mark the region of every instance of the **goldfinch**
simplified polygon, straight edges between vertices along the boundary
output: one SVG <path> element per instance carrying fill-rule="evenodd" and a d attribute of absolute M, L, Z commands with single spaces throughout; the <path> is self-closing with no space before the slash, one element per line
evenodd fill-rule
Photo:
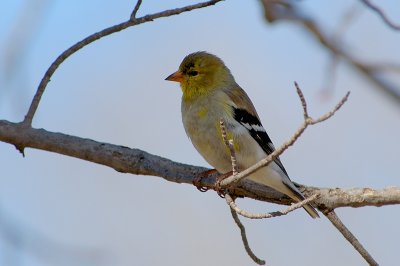
<path fill-rule="evenodd" d="M 180 65 L 179 70 L 167 77 L 166 80 L 179 82 L 183 94 L 181 104 L 182 120 L 186 133 L 197 150 L 204 158 L 210 164 L 221 174 L 229 173 L 232 169 L 230 154 L 221 136 L 220 120 L 223 119 L 229 138 L 233 139 L 239 171 L 246 169 L 264 158 L 275 150 L 271 140 L 261 123 L 258 115 L 250 99 L 246 93 L 236 82 L 230 71 L 221 59 L 214 55 L 204 52 L 197 52 L 187 55 Z M 274 161 L 265 167 L 261 168 L 246 178 L 270 187 L 288 196 L 297 202 L 305 198 L 292 182 L 279 158 Z M 304 208 L 313 219 L 320 216 L 311 205 L 305 205 Z"/>

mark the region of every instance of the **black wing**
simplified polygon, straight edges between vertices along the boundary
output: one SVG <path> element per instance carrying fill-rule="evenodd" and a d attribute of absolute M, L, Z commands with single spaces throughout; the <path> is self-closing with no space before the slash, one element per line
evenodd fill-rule
<path fill-rule="evenodd" d="M 238 122 L 248 130 L 250 134 L 257 142 L 267 155 L 269 155 L 274 152 L 275 148 L 271 140 L 258 118 L 245 110 L 232 107 L 233 108 L 234 116 L 235 120 Z M 278 156 L 274 161 L 287 176 L 288 175 Z"/>

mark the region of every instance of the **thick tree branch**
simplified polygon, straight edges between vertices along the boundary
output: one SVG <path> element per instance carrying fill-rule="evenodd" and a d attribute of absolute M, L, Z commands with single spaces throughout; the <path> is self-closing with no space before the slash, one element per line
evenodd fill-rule
<path fill-rule="evenodd" d="M 129 27 L 149 22 L 162 17 L 166 17 L 181 14 L 181 13 L 213 5 L 223 0 L 212 0 L 180 8 L 172 9 L 148 15 L 138 18 L 135 17 L 142 1 L 138 1 L 133 11 L 129 20 L 119 24 L 106 28 L 87 37 L 72 46 L 59 55 L 46 71 L 39 85 L 23 123 L 30 126 L 32 123 L 33 118 L 46 87 L 55 71 L 68 57 L 89 44 L 99 39 L 114 33 L 125 29 Z"/>
<path fill-rule="evenodd" d="M 381 207 L 379 206 L 389 205 L 400 204 L 400 187 L 389 187 L 381 189 L 361 188 L 344 189 L 340 188 L 323 188 L 307 187 L 304 194 L 309 195 L 317 191 L 323 196 L 321 196 L 313 202 L 316 202 L 320 208 L 324 208 L 333 209 L 343 207 L 351 207 L 356 208 L 361 207 L 372 206 Z"/>
<path fill-rule="evenodd" d="M 192 184 L 195 176 L 209 169 L 180 163 L 158 156 L 153 155 L 141 150 L 122 146 L 99 142 L 89 139 L 81 138 L 60 133 L 56 133 L 24 126 L 23 124 L 0 120 L 0 141 L 12 144 L 19 149 L 27 147 L 53 152 L 108 166 L 120 172 L 142 175 L 149 175 L 161 177 L 170 182 Z M 378 206 L 400 204 L 400 187 L 392 187 L 380 190 L 365 188 L 348 189 L 307 187 L 299 185 L 300 190 L 308 197 L 316 194 L 320 195 L 318 199 L 314 200 L 314 204 L 320 209 L 334 209 L 340 207 L 353 207 Z M 247 197 L 262 201 L 288 205 L 294 202 L 279 192 L 247 180 L 242 180 L 238 186 L 233 188 L 230 194 L 234 197 Z M 213 187 L 215 183 L 215 177 L 210 177 L 202 179 L 202 186 Z"/>

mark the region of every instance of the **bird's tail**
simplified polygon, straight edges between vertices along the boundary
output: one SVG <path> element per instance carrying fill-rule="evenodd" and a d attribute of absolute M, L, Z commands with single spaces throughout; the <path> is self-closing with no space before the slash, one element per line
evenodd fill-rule
<path fill-rule="evenodd" d="M 284 193 L 286 194 L 290 197 L 298 202 L 299 202 L 305 199 L 303 195 L 291 181 L 289 185 L 285 182 L 283 182 L 284 184 L 291 192 L 290 194 L 288 193 Z M 308 214 L 313 218 L 319 218 L 319 216 L 315 208 L 310 204 L 305 204 L 307 205 L 303 205 L 303 207 Z"/>
<path fill-rule="evenodd" d="M 317 212 L 314 207 L 309 204 L 304 205 L 303 207 L 312 218 L 318 218 L 320 217 L 318 213 Z"/>

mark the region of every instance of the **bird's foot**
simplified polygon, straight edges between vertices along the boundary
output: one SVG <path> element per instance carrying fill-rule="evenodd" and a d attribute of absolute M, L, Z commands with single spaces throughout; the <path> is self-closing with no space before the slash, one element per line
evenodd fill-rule
<path fill-rule="evenodd" d="M 205 192 L 209 190 L 209 188 L 205 186 L 202 186 L 202 179 L 212 174 L 217 173 L 217 171 L 216 169 L 212 169 L 199 173 L 193 180 L 193 185 L 196 186 L 197 189 L 202 192 Z"/>
<path fill-rule="evenodd" d="M 233 172 L 231 171 L 229 172 L 228 172 L 219 176 L 216 178 L 216 182 L 214 186 L 214 189 L 221 198 L 224 198 L 226 193 L 227 189 L 221 187 L 220 183 L 223 182 L 221 181 L 232 175 Z"/>

